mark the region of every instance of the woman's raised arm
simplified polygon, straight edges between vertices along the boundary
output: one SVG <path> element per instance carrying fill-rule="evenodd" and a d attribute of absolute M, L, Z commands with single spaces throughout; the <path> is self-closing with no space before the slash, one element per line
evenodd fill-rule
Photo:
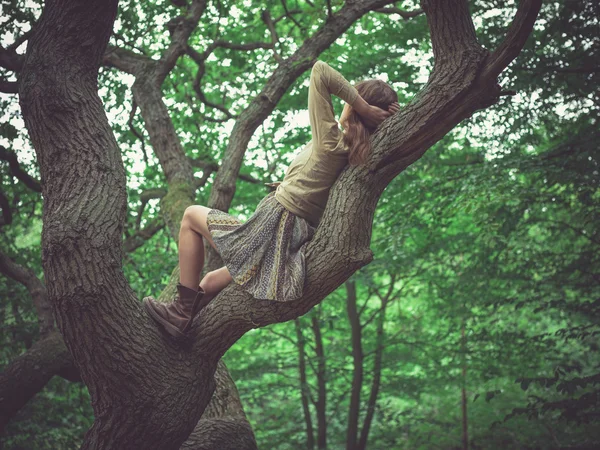
<path fill-rule="evenodd" d="M 341 137 L 341 131 L 335 118 L 331 95 L 336 95 L 351 105 L 360 97 L 356 88 L 349 83 L 339 72 L 331 67 L 325 62 L 319 60 L 312 66 L 308 97 L 308 108 L 313 141 L 313 145 L 326 149 L 336 147 Z"/>

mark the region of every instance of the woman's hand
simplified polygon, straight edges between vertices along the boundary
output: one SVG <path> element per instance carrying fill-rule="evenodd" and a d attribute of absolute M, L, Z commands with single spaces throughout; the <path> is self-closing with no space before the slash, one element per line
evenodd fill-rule
<path fill-rule="evenodd" d="M 388 110 L 384 110 L 374 105 L 370 105 L 359 95 L 356 102 L 353 105 L 356 111 L 363 119 L 368 127 L 377 128 L 385 119 L 399 111 L 400 106 L 396 101 L 388 106 Z"/>
<path fill-rule="evenodd" d="M 393 114 L 389 111 L 384 110 L 378 107 L 373 105 L 369 105 L 369 108 L 366 109 L 364 114 L 360 114 L 365 120 L 369 126 L 375 128 L 381 124 L 388 117 Z"/>
<path fill-rule="evenodd" d="M 389 111 L 393 114 L 397 113 L 400 109 L 400 106 L 398 102 L 393 102 L 395 103 L 391 103 L 388 107 L 388 111 Z"/>

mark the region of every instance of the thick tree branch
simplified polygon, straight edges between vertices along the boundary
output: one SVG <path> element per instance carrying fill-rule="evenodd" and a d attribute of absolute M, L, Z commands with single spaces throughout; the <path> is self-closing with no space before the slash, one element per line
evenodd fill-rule
<path fill-rule="evenodd" d="M 0 160 L 8 161 L 9 168 L 13 176 L 18 179 L 31 189 L 36 192 L 41 192 L 41 186 L 39 181 L 29 175 L 20 165 L 18 161 L 17 157 L 15 153 L 10 151 L 4 147 L 0 145 Z"/>
<path fill-rule="evenodd" d="M 167 194 L 167 190 L 160 188 L 156 188 L 152 189 L 148 189 L 144 191 L 140 194 L 140 198 L 142 202 L 146 202 L 150 200 L 151 199 L 159 199 L 163 197 Z"/>
<path fill-rule="evenodd" d="M 260 327 L 271 323 L 290 320 L 310 310 L 358 269 L 373 260 L 370 245 L 372 220 L 379 197 L 389 182 L 407 167 L 422 156 L 424 152 L 460 122 L 478 110 L 493 103 L 497 97 L 495 80 L 482 80 L 480 74 L 488 53 L 477 42 L 465 0 L 429 0 L 421 2 L 428 20 L 436 57 L 433 71 L 423 91 L 405 108 L 385 121 L 372 138 L 372 155 L 365 166 L 346 167 L 332 188 L 325 211 L 315 235 L 306 248 L 306 276 L 304 297 L 296 302 L 270 302 L 254 299 L 233 283 L 211 302 L 200 315 L 194 331 L 198 333 L 198 347 L 206 349 L 222 346 L 223 352 L 248 329 Z"/>
<path fill-rule="evenodd" d="M 215 374 L 216 389 L 209 404 L 193 432 L 180 449 L 199 450 L 254 450 L 258 448 L 252 430 L 244 412 L 236 386 L 227 368 L 223 362 L 219 360 Z"/>

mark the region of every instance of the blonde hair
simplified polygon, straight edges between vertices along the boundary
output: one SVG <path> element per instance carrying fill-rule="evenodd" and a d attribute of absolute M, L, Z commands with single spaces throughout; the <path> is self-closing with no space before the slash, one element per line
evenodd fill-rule
<path fill-rule="evenodd" d="M 350 106 L 350 110 L 347 116 L 344 126 L 346 130 L 343 136 L 343 140 L 345 144 L 349 149 L 349 165 L 360 165 L 365 163 L 367 158 L 371 152 L 370 137 L 376 129 L 370 127 L 365 123 L 360 115 Z M 391 86 L 382 80 L 374 79 L 361 81 L 354 86 L 362 98 L 369 104 L 380 108 L 386 110 L 391 103 L 398 102 L 398 95 Z"/>

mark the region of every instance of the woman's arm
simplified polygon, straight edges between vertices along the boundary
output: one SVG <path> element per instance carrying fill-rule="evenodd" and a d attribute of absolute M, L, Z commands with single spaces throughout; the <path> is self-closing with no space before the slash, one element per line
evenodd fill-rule
<path fill-rule="evenodd" d="M 332 94 L 341 98 L 353 107 L 365 120 L 367 124 L 375 128 L 385 119 L 397 111 L 395 104 L 391 105 L 389 112 L 376 106 L 368 104 L 359 94 L 355 87 L 350 84 L 340 73 L 319 59 L 312 68 L 309 89 L 308 107 L 313 140 L 313 144 L 324 150 L 337 146 L 341 136 L 341 131 L 335 118 L 331 98 Z"/>
<path fill-rule="evenodd" d="M 363 101 L 355 87 L 350 84 L 339 72 L 332 68 L 325 62 L 318 60 L 313 66 L 311 73 L 308 97 L 308 108 L 313 141 L 313 146 L 317 146 L 322 149 L 332 148 L 338 145 L 341 135 L 341 131 L 335 118 L 331 95 L 336 95 L 351 105 L 360 98 Z"/>

